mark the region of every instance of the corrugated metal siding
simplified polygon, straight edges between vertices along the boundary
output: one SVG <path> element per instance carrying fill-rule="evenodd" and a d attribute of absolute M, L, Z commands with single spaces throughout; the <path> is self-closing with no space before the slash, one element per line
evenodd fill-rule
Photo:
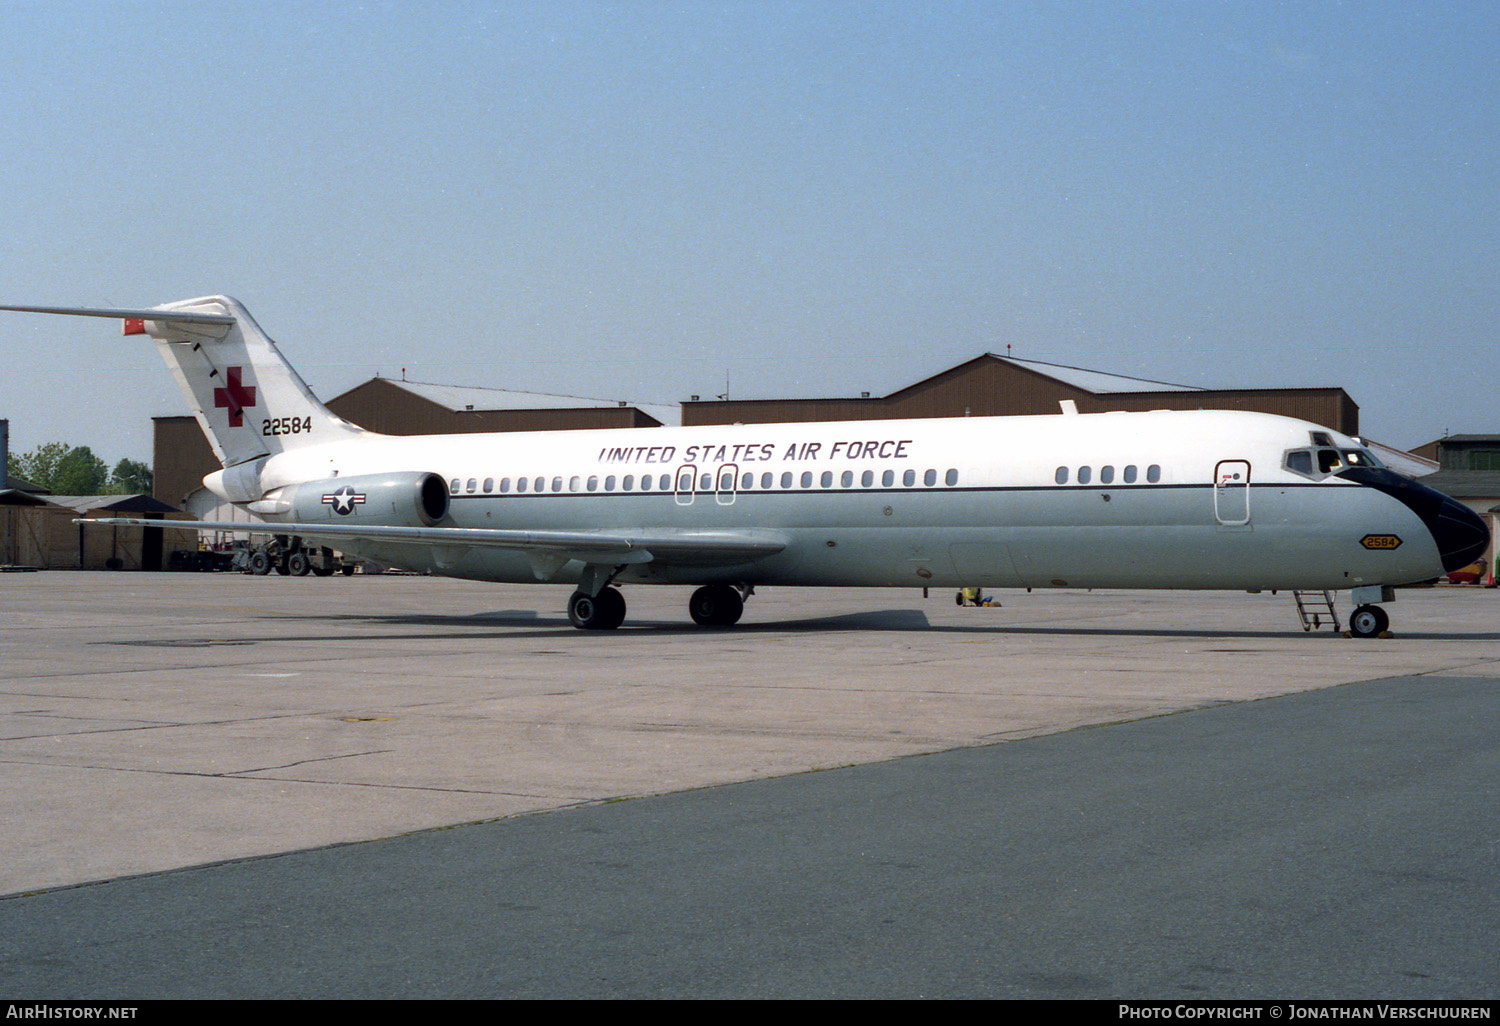
<path fill-rule="evenodd" d="M 1081 399 L 1089 397 L 1091 393 L 1031 370 L 988 357 L 982 357 L 892 394 L 890 408 L 892 417 L 936 417 L 1025 415 L 1057 413 L 1059 399 Z"/>
<path fill-rule="evenodd" d="M 401 435 L 439 433 L 454 429 L 445 426 L 452 422 L 453 412 L 441 406 L 398 387 L 386 380 L 377 377 L 327 402 L 332 412 L 350 422 L 379 433 Z"/>

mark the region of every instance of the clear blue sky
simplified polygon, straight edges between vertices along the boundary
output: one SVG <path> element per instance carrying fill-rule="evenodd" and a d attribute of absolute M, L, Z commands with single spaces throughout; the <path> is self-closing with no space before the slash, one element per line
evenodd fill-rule
<path fill-rule="evenodd" d="M 986 351 L 1215 387 L 1344 386 L 1360 405 L 1366 435 L 1407 447 L 1451 431 L 1500 431 L 1496 253 L 1500 210 L 1500 5 L 1480 2 L 715 2 L 111 2 L 0 0 L 0 302 L 135 306 L 223 291 L 242 300 L 325 399 L 375 374 L 663 402 L 730 390 L 736 397 L 881 393 Z M 150 457 L 149 416 L 186 410 L 152 350 L 109 323 L 0 314 L 0 407 L 18 451 L 55 439 L 88 445 L 108 460 Z"/>

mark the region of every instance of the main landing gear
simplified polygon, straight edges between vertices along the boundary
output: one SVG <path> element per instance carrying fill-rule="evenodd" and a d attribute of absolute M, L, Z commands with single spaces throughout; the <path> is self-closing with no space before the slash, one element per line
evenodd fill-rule
<path fill-rule="evenodd" d="M 619 590 L 611 586 L 605 586 L 594 596 L 583 590 L 574 591 L 568 602 L 569 621 L 580 630 L 614 630 L 622 624 L 626 613 L 626 602 Z M 689 611 L 694 622 L 703 626 L 729 626 L 737 623 L 743 612 L 745 598 L 750 592 L 728 585 L 709 585 L 697 589 L 690 598 Z"/>
<path fill-rule="evenodd" d="M 591 630 L 611 630 L 619 627 L 625 618 L 626 604 L 623 596 L 615 587 L 605 587 L 594 597 L 583 591 L 573 592 L 568 604 L 568 613 L 571 623 L 577 628 Z"/>
<path fill-rule="evenodd" d="M 695 623 L 704 626 L 729 626 L 737 623 L 743 612 L 744 599 L 739 590 L 729 585 L 709 585 L 697 589 L 690 598 L 689 607 L 690 614 Z"/>

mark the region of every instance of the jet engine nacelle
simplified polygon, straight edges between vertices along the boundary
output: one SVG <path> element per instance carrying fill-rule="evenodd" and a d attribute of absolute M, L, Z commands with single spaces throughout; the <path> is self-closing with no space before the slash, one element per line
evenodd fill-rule
<path fill-rule="evenodd" d="M 448 515 L 450 501 L 447 486 L 436 474 L 424 472 L 399 472 L 334 478 L 286 486 L 274 490 L 249 506 L 250 510 L 273 522 L 278 520 L 301 523 L 375 523 L 384 526 L 435 526 Z"/>

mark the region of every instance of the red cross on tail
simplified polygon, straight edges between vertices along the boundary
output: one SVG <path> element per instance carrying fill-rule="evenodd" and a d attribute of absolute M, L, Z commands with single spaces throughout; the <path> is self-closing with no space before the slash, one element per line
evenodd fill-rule
<path fill-rule="evenodd" d="M 256 405 L 256 389 L 254 385 L 247 386 L 242 383 L 243 367 L 229 367 L 226 372 L 226 387 L 214 389 L 214 403 L 216 408 L 229 408 L 229 426 L 234 427 L 244 426 L 243 414 L 245 409 Z"/>

